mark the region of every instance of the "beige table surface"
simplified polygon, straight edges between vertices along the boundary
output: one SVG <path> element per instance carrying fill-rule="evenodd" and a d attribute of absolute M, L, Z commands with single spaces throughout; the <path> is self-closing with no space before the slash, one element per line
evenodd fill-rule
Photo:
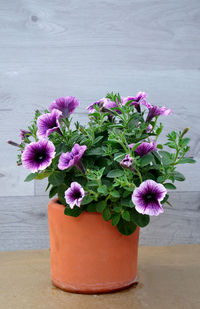
<path fill-rule="evenodd" d="M 123 308 L 130 309 L 144 308 L 161 309 L 171 309 L 200 308 L 200 245 L 178 245 L 166 247 L 140 247 L 139 252 L 139 268 L 138 285 L 116 293 L 96 295 L 83 295 L 64 292 L 56 288 L 51 284 L 49 274 L 49 250 L 27 251 L 5 252 L 0 252 L 0 309 L 59 309 L 113 309 Z"/>

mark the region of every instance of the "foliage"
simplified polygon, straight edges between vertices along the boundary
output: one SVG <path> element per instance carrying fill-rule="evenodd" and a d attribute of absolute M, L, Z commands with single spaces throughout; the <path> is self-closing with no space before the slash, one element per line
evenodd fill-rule
<path fill-rule="evenodd" d="M 184 176 L 179 172 L 176 169 L 179 164 L 190 163 L 194 163 L 194 160 L 185 156 L 189 150 L 189 143 L 190 139 L 185 136 L 187 129 L 180 132 L 173 131 L 167 135 L 167 142 L 163 145 L 157 143 L 157 149 L 142 156 L 136 155 L 135 149 L 145 141 L 151 143 L 152 139 L 157 142 L 158 138 L 162 131 L 163 125 L 158 123 L 158 116 L 154 117 L 149 124 L 145 119 L 145 111 L 138 112 L 134 105 L 126 104 L 121 104 L 121 98 L 119 94 L 109 93 L 106 98 L 117 104 L 117 108 L 105 108 L 100 105 L 94 105 L 95 112 L 89 114 L 89 121 L 87 126 L 83 126 L 76 122 L 72 130 L 70 118 L 62 118 L 60 121 L 60 133 L 54 131 L 48 138 L 55 146 L 56 155 L 51 164 L 45 170 L 30 174 L 25 181 L 30 181 L 34 179 L 41 179 L 48 177 L 49 198 L 57 195 L 60 202 L 66 206 L 65 211 L 66 215 L 77 217 L 84 211 L 102 213 L 103 220 L 110 221 L 122 234 L 129 235 L 135 231 L 136 226 L 145 227 L 150 221 L 149 216 L 137 212 L 131 198 L 134 189 L 140 185 L 145 180 L 150 179 L 162 184 L 168 189 L 176 189 L 174 182 L 185 180 Z M 84 167 L 84 172 L 79 170 L 74 166 L 64 170 L 58 169 L 58 163 L 60 155 L 64 152 L 70 151 L 75 143 L 82 145 L 86 145 L 87 149 L 81 159 L 82 164 Z M 86 193 L 80 208 L 76 206 L 72 209 L 66 204 L 65 197 L 65 192 L 73 181 L 78 182 L 84 189 Z M 37 132 L 37 119 L 42 113 L 37 111 L 32 125 L 28 127 L 30 134 L 22 142 L 20 146 L 22 152 L 32 140 L 38 141 Z M 133 158 L 133 162 L 130 168 L 123 167 L 120 163 L 127 153 Z M 148 134 L 147 129 L 150 124 L 152 128 Z M 165 199 L 164 203 L 168 203 L 168 194 Z M 134 144 L 132 150 L 128 145 Z M 21 162 L 21 155 L 19 155 L 19 165 Z M 50 112 L 46 109 L 45 113 Z"/>

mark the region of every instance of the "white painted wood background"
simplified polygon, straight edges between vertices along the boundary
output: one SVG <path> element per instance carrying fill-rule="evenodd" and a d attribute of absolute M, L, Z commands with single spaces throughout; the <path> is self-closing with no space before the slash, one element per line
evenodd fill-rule
<path fill-rule="evenodd" d="M 0 1 L 0 161 L 0 250 L 35 249 L 48 247 L 47 203 L 48 199 L 44 194 L 44 182 L 23 183 L 27 172 L 16 165 L 16 150 L 6 143 L 9 138 L 19 142 L 19 128 L 26 128 L 33 116 L 34 110 L 47 108 L 51 101 L 60 96 L 74 95 L 79 98 L 81 105 L 77 110 L 74 119 L 87 123 L 86 106 L 95 100 L 104 96 L 109 91 L 120 92 L 123 96 L 134 95 L 140 90 L 148 92 L 150 103 L 164 105 L 173 109 L 173 114 L 163 120 L 166 127 L 165 132 L 174 128 L 178 130 L 190 126 L 189 135 L 192 139 L 190 152 L 198 161 L 195 165 L 186 165 L 179 168 L 187 177 L 186 182 L 178 184 L 178 193 L 172 192 L 174 208 L 166 210 L 166 214 L 154 219 L 152 224 L 141 232 L 141 244 L 152 245 L 183 243 L 196 243 L 200 241 L 200 229 L 199 225 L 200 207 L 199 203 L 200 191 L 199 182 L 200 163 L 198 159 L 200 155 L 200 86 L 200 0 L 170 0 L 166 1 L 150 0 L 107 0 L 101 1 L 81 0 L 17 0 Z"/>

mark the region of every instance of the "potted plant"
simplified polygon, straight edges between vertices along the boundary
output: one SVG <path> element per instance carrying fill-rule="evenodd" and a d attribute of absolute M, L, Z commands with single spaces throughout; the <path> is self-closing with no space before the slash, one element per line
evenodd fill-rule
<path fill-rule="evenodd" d="M 164 146 L 157 142 L 163 128 L 162 123 L 158 123 L 159 115 L 171 115 L 171 110 L 164 107 L 153 106 L 147 100 L 145 92 L 139 92 L 136 97 L 123 97 L 118 94 L 110 93 L 104 98 L 88 106 L 89 123 L 84 127 L 77 122 L 71 127 L 71 115 L 79 105 L 79 101 L 74 97 L 60 98 L 51 103 L 49 109 L 42 112 L 36 110 L 34 120 L 27 130 L 21 130 L 21 144 L 8 142 L 19 147 L 18 164 L 31 171 L 25 181 L 48 177 L 49 198 L 57 197 L 50 201 L 48 208 L 51 256 L 51 275 L 53 284 L 64 290 L 85 293 L 108 292 L 126 287 L 135 282 L 137 274 L 137 258 L 139 229 L 146 226 L 150 220 L 150 216 L 156 216 L 164 212 L 165 204 L 169 205 L 167 189 L 176 189 L 174 181 L 184 181 L 184 176 L 175 169 L 179 164 L 196 162 L 191 158 L 184 157 L 189 149 L 189 138 L 184 137 L 189 128 L 177 133 L 173 131 L 167 135 L 167 140 Z"/>

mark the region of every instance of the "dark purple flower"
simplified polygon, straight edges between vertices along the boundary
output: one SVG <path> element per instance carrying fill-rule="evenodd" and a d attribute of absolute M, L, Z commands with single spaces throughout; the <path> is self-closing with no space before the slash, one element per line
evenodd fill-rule
<path fill-rule="evenodd" d="M 163 200 L 167 192 L 166 188 L 161 184 L 155 182 L 155 181 L 151 180 L 147 180 L 143 182 L 142 182 L 139 187 L 135 189 L 132 195 L 132 201 L 135 206 L 135 209 L 140 213 L 152 216 L 156 216 L 164 212 L 164 211 L 160 202 Z"/>
<path fill-rule="evenodd" d="M 37 142 L 33 142 L 27 145 L 25 149 L 22 154 L 22 163 L 23 167 L 29 170 L 31 170 L 32 173 L 37 172 L 40 170 L 43 170 L 51 164 L 52 160 L 55 156 L 55 149 L 54 145 L 51 141 L 45 140 L 41 140 Z"/>
<path fill-rule="evenodd" d="M 47 138 L 52 132 L 57 131 L 55 132 L 60 132 L 60 127 L 59 120 L 62 115 L 62 112 L 57 109 L 53 109 L 51 113 L 47 113 L 42 115 L 38 117 L 37 121 L 37 125 L 38 129 L 37 134 L 38 138 L 42 139 L 43 138 Z"/>
<path fill-rule="evenodd" d="M 61 111 L 62 112 L 62 116 L 65 118 L 67 117 L 74 112 L 74 111 L 80 104 L 77 98 L 76 98 L 72 96 L 67 96 L 69 97 L 61 97 L 57 99 L 53 102 L 50 105 L 50 106 L 49 110 L 52 111 L 53 109 L 57 109 Z"/>
<path fill-rule="evenodd" d="M 30 136 L 31 132 L 29 131 L 20 129 L 20 137 L 22 141 L 27 137 Z"/>
<path fill-rule="evenodd" d="M 116 103 L 116 102 L 109 100 L 111 99 L 106 98 L 103 105 L 104 108 L 107 109 L 115 108 L 115 110 L 117 113 L 121 114 L 121 112 L 118 108 L 117 110 L 116 108 L 121 107 L 121 103 L 119 102 Z"/>
<path fill-rule="evenodd" d="M 59 159 L 58 167 L 60 170 L 64 170 L 74 165 L 74 159 L 72 154 L 70 153 L 72 152 L 65 152 L 67 153 L 62 153 Z"/>
<path fill-rule="evenodd" d="M 124 159 L 120 162 L 120 165 L 125 168 L 129 168 L 132 164 L 133 162 L 133 158 L 128 154 L 127 154 Z"/>
<path fill-rule="evenodd" d="M 74 164 L 76 164 L 82 157 L 87 148 L 87 146 L 85 145 L 82 146 L 78 144 L 75 144 L 72 149 L 71 153 L 73 157 L 74 161 Z"/>
<path fill-rule="evenodd" d="M 79 207 L 80 207 L 82 201 L 85 195 L 85 191 L 84 190 L 80 184 L 76 182 L 72 182 L 70 187 L 65 191 L 65 197 L 66 203 L 71 207 L 69 208 L 73 209 L 75 205 Z"/>
<path fill-rule="evenodd" d="M 105 107 L 107 109 L 118 107 L 118 104 L 120 105 L 120 103 L 116 104 L 118 103 L 115 102 L 110 100 L 111 99 L 106 99 L 104 102 L 103 107 Z"/>
<path fill-rule="evenodd" d="M 154 141 L 150 142 L 151 143 L 147 142 L 143 142 L 138 146 L 137 147 L 134 151 L 137 155 L 141 157 L 152 151 L 156 150 L 156 142 Z M 134 145 L 135 144 L 129 144 L 129 148 L 132 149 Z"/>
<path fill-rule="evenodd" d="M 140 112 L 141 112 L 140 104 L 142 104 L 148 107 L 148 103 L 149 104 L 146 100 L 147 94 L 144 92 L 137 92 L 139 93 L 135 96 L 137 97 L 132 97 L 130 96 L 123 98 L 122 104 L 124 105 L 129 101 L 131 101 L 129 105 L 134 105 L 137 111 Z"/>
<path fill-rule="evenodd" d="M 91 114 L 97 111 L 96 110 L 94 107 L 95 106 L 101 106 L 99 107 L 103 106 L 104 100 L 105 102 L 106 98 L 103 98 L 91 104 L 87 107 L 88 112 Z"/>
<path fill-rule="evenodd" d="M 59 159 L 58 167 L 61 171 L 62 170 L 66 169 L 74 165 L 75 166 L 82 172 L 84 172 L 84 170 L 83 166 L 81 162 L 81 159 L 87 147 L 86 145 L 80 146 L 79 144 L 75 144 L 72 149 L 71 152 L 63 153 L 61 155 Z"/>
<path fill-rule="evenodd" d="M 149 112 L 147 116 L 146 122 L 150 122 L 153 118 L 157 116 L 162 115 L 166 116 L 172 113 L 172 110 L 170 109 L 165 108 L 167 107 L 150 106 L 152 107 L 149 107 Z"/>

